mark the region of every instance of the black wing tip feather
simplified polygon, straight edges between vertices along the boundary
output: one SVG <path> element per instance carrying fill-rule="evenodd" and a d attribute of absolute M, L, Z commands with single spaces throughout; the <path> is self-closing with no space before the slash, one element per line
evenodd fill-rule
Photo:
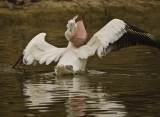
<path fill-rule="evenodd" d="M 107 54 L 113 51 L 116 51 L 121 49 L 122 48 L 133 46 L 140 45 L 145 45 L 155 47 L 160 49 L 160 40 L 157 39 L 153 36 L 147 32 L 143 30 L 142 30 L 137 27 L 133 25 L 129 24 L 126 23 L 126 27 L 125 28 L 126 32 L 115 42 L 112 45 L 111 42 L 107 48 L 105 48 L 104 54 Z"/>
<path fill-rule="evenodd" d="M 134 25 L 128 24 L 127 22 L 126 29 L 126 30 L 131 29 L 138 32 L 143 33 L 149 33 L 139 28 Z"/>
<path fill-rule="evenodd" d="M 160 40 L 157 39 L 149 33 L 143 30 L 141 30 L 141 29 L 136 27 L 136 26 L 130 24 L 126 24 L 129 25 L 127 27 L 127 31 L 128 33 L 132 33 L 132 35 L 135 39 L 137 42 L 137 44 L 141 45 L 145 45 L 155 47 L 160 49 Z"/>
<path fill-rule="evenodd" d="M 18 59 L 16 62 L 13 66 L 12 68 L 15 69 L 17 66 L 18 65 L 18 68 L 23 63 L 23 54 Z M 19 65 L 18 64 L 19 64 Z"/>

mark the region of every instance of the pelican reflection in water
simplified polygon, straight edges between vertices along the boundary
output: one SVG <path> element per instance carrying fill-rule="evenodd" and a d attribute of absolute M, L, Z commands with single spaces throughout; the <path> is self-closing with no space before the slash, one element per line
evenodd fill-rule
<path fill-rule="evenodd" d="M 103 86 L 100 85 L 102 84 L 97 84 L 97 88 L 91 86 L 90 82 L 88 77 L 84 75 L 78 76 L 73 76 L 75 77 L 70 76 L 55 78 L 53 81 L 53 77 L 49 76 L 52 74 L 43 74 L 39 77 L 43 77 L 43 78 L 38 81 L 35 82 L 31 80 L 29 81 L 26 80 L 24 83 L 24 87 L 23 91 L 24 95 L 28 96 L 30 97 L 26 99 L 26 105 L 30 110 L 35 109 L 39 110 L 41 112 L 53 111 L 51 107 L 55 106 L 54 110 L 55 109 L 58 102 L 63 102 L 64 106 L 62 106 L 66 111 L 68 116 L 75 116 L 96 115 L 96 117 L 112 117 L 126 116 L 125 107 L 123 104 L 120 104 L 120 101 L 109 101 L 109 98 L 113 96 L 112 94 L 108 94 L 103 92 Z M 51 78 L 47 80 L 46 81 L 46 77 L 44 78 L 44 76 L 46 76 Z"/>

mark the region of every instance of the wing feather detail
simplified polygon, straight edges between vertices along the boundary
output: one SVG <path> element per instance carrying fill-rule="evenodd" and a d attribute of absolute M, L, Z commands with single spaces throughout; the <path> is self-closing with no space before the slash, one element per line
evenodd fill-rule
<path fill-rule="evenodd" d="M 57 62 L 64 52 L 65 52 L 66 48 L 58 48 L 46 42 L 45 39 L 46 33 L 40 33 L 31 40 L 26 47 L 23 52 L 23 63 L 27 65 L 29 65 L 34 64 L 37 60 L 41 64 L 45 62 L 46 62 L 47 65 L 51 63 L 53 61 Z"/>
<path fill-rule="evenodd" d="M 132 46 L 140 45 L 144 45 L 160 48 L 160 41 L 155 39 L 153 36 L 146 32 L 136 27 L 137 26 L 130 25 L 121 20 L 117 19 L 113 19 L 101 29 L 96 33 L 93 36 L 86 45 L 80 47 L 79 51 L 79 53 L 83 53 L 81 54 L 79 54 L 79 58 L 84 59 L 95 54 L 96 50 L 97 52 L 97 53 L 100 58 L 105 55 L 113 51 L 119 50 L 119 49 Z M 84 53 L 80 52 L 81 51 L 85 52 Z M 87 53 L 87 57 L 86 55 Z"/>
<path fill-rule="evenodd" d="M 116 51 L 122 48 L 133 46 L 139 45 L 143 45 L 159 48 L 160 50 L 160 41 L 158 40 L 150 34 L 132 25 L 126 24 L 125 28 L 126 32 L 116 41 L 114 43 L 110 43 L 108 47 L 107 45 L 106 49 L 105 47 L 103 53 L 105 55 L 111 52 Z"/>

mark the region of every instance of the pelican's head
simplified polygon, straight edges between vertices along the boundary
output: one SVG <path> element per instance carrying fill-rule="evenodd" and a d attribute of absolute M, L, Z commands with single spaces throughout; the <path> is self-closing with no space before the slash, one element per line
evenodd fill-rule
<path fill-rule="evenodd" d="M 68 21 L 68 23 L 66 27 L 67 27 L 67 31 L 65 32 L 65 36 L 68 41 L 70 41 L 71 38 L 74 34 L 77 27 L 77 24 L 75 20 L 78 18 L 78 15 L 76 16 L 72 19 Z"/>
<path fill-rule="evenodd" d="M 74 21 L 78 18 L 78 15 L 76 16 L 72 19 L 68 21 L 68 23 L 66 27 L 67 27 L 67 31 L 65 32 L 65 36 L 68 41 L 72 42 L 75 46 L 79 46 L 84 45 L 84 41 L 85 42 L 87 38 L 87 34 L 84 26 L 83 21 L 77 21 L 79 22 Z"/>
<path fill-rule="evenodd" d="M 66 27 L 67 27 L 67 30 L 68 28 L 70 32 L 75 31 L 75 29 L 77 26 L 77 25 L 75 21 L 78 17 L 78 15 L 76 16 L 72 19 L 68 21 L 68 23 Z"/>

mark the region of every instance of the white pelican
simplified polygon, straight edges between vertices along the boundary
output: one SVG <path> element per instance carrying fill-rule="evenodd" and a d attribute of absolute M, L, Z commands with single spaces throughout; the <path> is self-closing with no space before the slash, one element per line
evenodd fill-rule
<path fill-rule="evenodd" d="M 65 32 L 65 36 L 66 38 L 69 42 L 67 47 L 65 48 L 59 48 L 52 45 L 46 42 L 45 39 L 46 33 L 41 33 L 34 37 L 28 44 L 24 50 L 22 55 L 13 67 L 15 68 L 18 63 L 23 61 L 24 64 L 27 65 L 35 64 L 37 61 L 41 64 L 45 63 L 47 65 L 54 61 L 54 62 L 58 62 L 55 68 L 55 74 L 58 75 L 71 74 L 75 74 L 83 71 L 84 73 L 88 58 L 96 53 L 97 53 L 100 58 L 105 55 L 113 51 L 115 51 L 125 47 L 140 45 L 145 45 L 159 48 L 160 50 L 160 42 L 153 37 L 153 36 L 146 32 L 132 25 L 130 25 L 119 19 L 113 19 L 97 32 L 96 32 L 90 40 L 86 41 L 87 39 L 87 34 L 84 27 L 83 22 L 82 20 L 76 23 L 75 19 L 76 20 L 78 16 L 75 16 L 74 18 L 68 21 L 67 27 L 67 31 Z"/>

